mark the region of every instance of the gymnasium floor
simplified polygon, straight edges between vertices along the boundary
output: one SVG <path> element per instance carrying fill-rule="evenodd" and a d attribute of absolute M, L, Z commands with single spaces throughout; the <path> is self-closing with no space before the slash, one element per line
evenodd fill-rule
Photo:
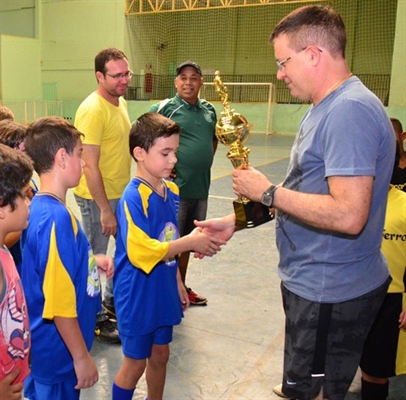
<path fill-rule="evenodd" d="M 253 229 L 238 232 L 224 249 L 215 257 L 202 260 L 192 260 L 188 270 L 187 284 L 210 300 L 205 307 L 191 307 L 186 312 L 182 324 L 175 328 L 168 367 L 164 399 L 183 400 L 264 400 L 279 399 L 272 392 L 273 386 L 281 382 L 284 332 L 284 318 L 281 304 L 280 283 L 277 273 L 278 256 L 274 239 L 274 222 Z M 251 149 L 250 162 L 264 172 L 276 183 L 281 181 L 285 173 L 293 137 L 252 134 L 245 144 Z M 111 386 L 122 360 L 121 346 L 104 344 L 96 339 L 91 352 L 99 368 L 99 382 L 92 388 L 82 391 L 81 400 L 111 400 Z M 231 180 L 232 164 L 226 157 L 227 147 L 219 144 L 212 171 L 212 183 L 210 195 L 208 217 L 222 216 L 232 211 L 232 201 L 235 197 L 232 191 Z M 406 376 L 394 379 L 391 383 L 389 400 L 406 400 Z M 146 396 L 146 383 L 142 378 L 132 399 L 143 400 Z M 68 203 L 80 216 L 74 201 L 70 194 Z M 348 394 L 345 400 L 359 400 L 361 396 Z"/>

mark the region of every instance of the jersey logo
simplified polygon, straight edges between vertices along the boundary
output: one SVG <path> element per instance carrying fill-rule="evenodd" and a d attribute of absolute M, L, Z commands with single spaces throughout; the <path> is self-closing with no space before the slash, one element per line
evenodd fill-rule
<path fill-rule="evenodd" d="M 164 227 L 158 239 L 162 242 L 168 242 L 179 239 L 179 234 L 178 229 L 175 224 L 171 222 L 167 222 Z M 176 258 L 175 256 L 165 260 L 166 265 L 170 267 L 175 266 L 176 266 L 177 262 L 176 263 Z"/>
<path fill-rule="evenodd" d="M 99 296 L 101 291 L 100 284 L 100 279 L 98 270 L 94 256 L 91 248 L 89 245 L 89 249 L 88 251 L 89 255 L 88 260 L 88 271 L 87 288 L 87 292 L 88 296 L 94 298 Z"/>

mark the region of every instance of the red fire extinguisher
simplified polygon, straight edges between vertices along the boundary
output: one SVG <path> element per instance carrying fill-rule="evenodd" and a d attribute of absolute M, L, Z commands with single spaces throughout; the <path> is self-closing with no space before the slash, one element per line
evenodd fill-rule
<path fill-rule="evenodd" d="M 153 78 L 152 73 L 145 73 L 145 92 L 148 93 L 152 93 L 153 83 Z"/>

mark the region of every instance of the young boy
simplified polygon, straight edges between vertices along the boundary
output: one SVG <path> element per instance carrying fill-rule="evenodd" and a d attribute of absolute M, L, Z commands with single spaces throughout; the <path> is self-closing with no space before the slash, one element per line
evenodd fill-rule
<path fill-rule="evenodd" d="M 399 164 L 400 156 L 400 150 L 397 146 L 394 170 L 389 191 L 385 222 L 381 249 L 387 260 L 389 269 L 393 280 L 390 285 L 383 303 L 365 342 L 360 365 L 362 373 L 362 383 L 361 394 L 363 400 L 384 400 L 388 397 L 389 385 L 388 377 L 406 373 L 406 363 L 404 346 L 406 323 L 406 304 L 402 305 L 402 294 L 406 292 L 406 249 L 405 245 L 406 229 L 406 193 L 394 187 L 394 177 Z"/>
<path fill-rule="evenodd" d="M 16 122 L 12 120 L 0 120 L 0 143 L 10 147 L 16 150 L 24 152 L 25 150 L 25 139 L 27 132 L 27 126 Z M 11 232 L 6 236 L 4 243 L 9 250 L 14 260 L 18 273 L 21 274 L 21 266 L 22 258 L 20 244 L 21 231 Z M 38 190 L 37 186 L 33 178 L 31 178 L 29 196 L 30 200 Z"/>
<path fill-rule="evenodd" d="M 23 259 L 22 268 L 22 280 L 25 288 L 32 333 L 31 374 L 25 383 L 24 394 L 29 399 L 76 400 L 80 395 L 80 389 L 93 386 L 98 380 L 97 368 L 89 353 L 93 340 L 97 313 L 101 308 L 99 275 L 96 265 L 106 271 L 109 277 L 112 273 L 112 259 L 103 255 L 95 256 L 77 219 L 65 204 L 67 190 L 77 185 L 81 176 L 83 163 L 81 159 L 82 150 L 81 133 L 61 117 L 45 117 L 34 122 L 28 127 L 26 141 L 27 152 L 34 162 L 34 167 L 40 178 L 40 191 L 33 197 L 28 227 L 22 238 Z"/>
<path fill-rule="evenodd" d="M 8 107 L 1 105 L 0 106 L 0 120 L 13 120 L 13 122 L 15 118 L 13 113 Z"/>
<path fill-rule="evenodd" d="M 0 120 L 0 143 L 4 144 L 14 149 L 24 151 L 25 149 L 25 141 L 27 126 L 16 122 L 12 120 Z"/>
<path fill-rule="evenodd" d="M 13 259 L 8 250 L 4 245 L 5 236 L 14 230 L 21 230 L 27 227 L 30 202 L 28 196 L 30 181 L 33 171 L 32 162 L 27 156 L 8 147 L 0 144 L 0 399 L 7 400 L 21 398 L 24 378 L 25 379 L 29 373 L 30 332 L 25 298 L 19 275 L 15 267 Z"/>
<path fill-rule="evenodd" d="M 179 144 L 180 127 L 174 121 L 155 113 L 145 113 L 134 123 L 130 132 L 130 152 L 137 164 L 136 176 L 127 186 L 119 203 L 117 211 L 118 231 L 116 241 L 116 272 L 113 285 L 118 325 L 125 359 L 113 383 L 113 400 L 128 400 L 132 399 L 136 384 L 146 369 L 148 396 L 149 400 L 162 400 L 166 373 L 166 365 L 169 358 L 169 344 L 172 340 L 173 326 L 179 324 L 185 310 L 189 304 L 188 296 L 178 272 L 178 254 L 193 250 L 211 256 L 220 250 L 221 241 L 202 233 L 200 229 L 196 229 L 186 236 L 179 238 L 177 223 L 177 215 L 179 204 L 179 190 L 172 181 L 167 180 L 177 160 L 176 154 Z"/>

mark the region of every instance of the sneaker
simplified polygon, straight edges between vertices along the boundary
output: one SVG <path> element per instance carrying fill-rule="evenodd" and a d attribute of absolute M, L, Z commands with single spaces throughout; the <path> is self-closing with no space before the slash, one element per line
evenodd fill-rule
<path fill-rule="evenodd" d="M 110 316 L 114 318 L 116 318 L 115 306 L 113 305 L 111 306 L 106 304 L 105 300 L 103 300 L 102 303 L 103 308 L 107 313 Z"/>
<path fill-rule="evenodd" d="M 103 321 L 98 321 L 96 325 L 95 332 L 96 337 L 100 340 L 109 343 L 121 343 L 121 341 L 118 335 L 118 330 L 117 330 L 115 325 L 108 319 L 107 319 Z"/>
<path fill-rule="evenodd" d="M 278 396 L 285 399 L 292 399 L 289 396 L 285 395 L 282 391 L 282 384 L 278 384 L 280 385 L 276 385 L 273 389 L 273 393 L 274 393 Z"/>
<path fill-rule="evenodd" d="M 190 288 L 187 288 L 187 292 L 189 297 L 190 303 L 192 305 L 198 305 L 200 306 L 207 305 L 208 299 L 199 295 Z"/>

